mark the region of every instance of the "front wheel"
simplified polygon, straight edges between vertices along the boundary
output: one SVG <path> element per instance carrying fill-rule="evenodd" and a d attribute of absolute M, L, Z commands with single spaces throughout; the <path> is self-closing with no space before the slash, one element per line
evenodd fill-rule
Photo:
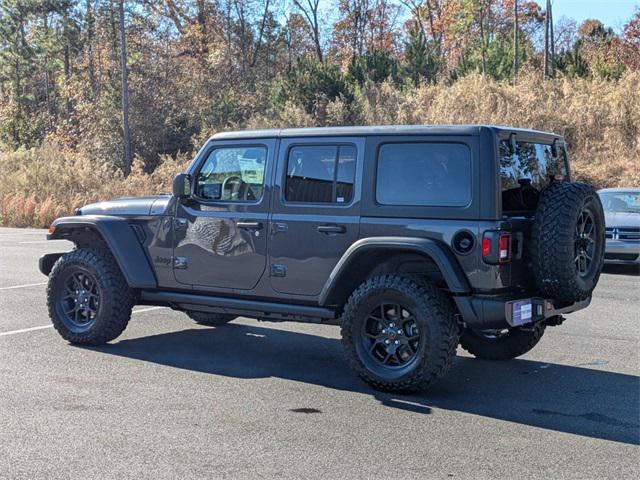
<path fill-rule="evenodd" d="M 460 343 L 463 348 L 477 358 L 486 360 L 499 361 L 514 359 L 528 352 L 534 348 L 543 336 L 545 329 L 545 323 L 538 323 L 530 326 L 493 330 L 473 330 L 469 328 L 465 328 L 461 333 Z"/>
<path fill-rule="evenodd" d="M 50 274 L 47 291 L 47 302 L 50 317 L 55 328 L 63 338 L 72 343 L 83 345 L 101 345 L 118 337 L 126 327 L 130 318 L 134 301 L 134 297 L 115 261 L 110 252 L 102 250 L 76 249 L 61 256 L 55 264 Z"/>
<path fill-rule="evenodd" d="M 459 337 L 459 332 L 451 302 L 434 284 L 416 278 L 392 275 L 385 275 L 369 279 L 356 289 L 347 302 L 342 320 L 342 342 L 347 361 L 363 380 L 375 388 L 384 391 L 417 391 L 426 389 L 447 372 L 453 360 Z"/>

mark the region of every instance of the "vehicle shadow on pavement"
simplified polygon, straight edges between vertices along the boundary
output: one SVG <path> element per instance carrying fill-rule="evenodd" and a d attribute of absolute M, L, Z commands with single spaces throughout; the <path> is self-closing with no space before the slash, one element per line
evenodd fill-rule
<path fill-rule="evenodd" d="M 506 362 L 488 362 L 458 356 L 449 375 L 426 393 L 411 395 L 384 394 L 370 389 L 353 374 L 344 361 L 339 340 L 277 329 L 236 324 L 230 324 L 217 328 L 197 328 L 122 341 L 90 350 L 193 371 L 238 378 L 259 378 L 274 377 L 371 395 L 383 405 L 422 414 L 432 414 L 432 409 L 453 410 L 573 434 L 631 444 L 639 444 L 640 377 L 598 370 L 598 364 L 573 366 L 518 360 Z"/>

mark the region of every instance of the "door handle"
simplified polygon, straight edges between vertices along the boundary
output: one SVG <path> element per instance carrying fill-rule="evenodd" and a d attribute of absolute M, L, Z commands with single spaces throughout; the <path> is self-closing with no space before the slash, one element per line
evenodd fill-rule
<path fill-rule="evenodd" d="M 275 235 L 279 233 L 286 233 L 288 230 L 288 224 L 279 222 L 275 222 L 273 223 L 272 224 L 272 234 Z"/>
<path fill-rule="evenodd" d="M 253 221 L 238 221 L 235 225 L 239 228 L 246 229 L 259 230 L 263 228 L 263 224 L 261 222 Z"/>
<path fill-rule="evenodd" d="M 346 227 L 339 225 L 321 225 L 317 227 L 318 232 L 324 233 L 327 234 L 342 234 L 346 232 Z"/>

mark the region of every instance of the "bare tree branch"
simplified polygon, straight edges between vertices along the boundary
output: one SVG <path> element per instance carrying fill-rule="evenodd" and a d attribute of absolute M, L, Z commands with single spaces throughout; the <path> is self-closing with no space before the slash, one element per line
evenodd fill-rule
<path fill-rule="evenodd" d="M 319 61 L 323 62 L 323 55 L 321 46 L 319 25 L 318 18 L 318 12 L 320 0 L 308 0 L 303 4 L 303 0 L 292 0 L 295 5 L 302 13 L 309 24 L 313 42 L 315 47 L 316 55 Z"/>

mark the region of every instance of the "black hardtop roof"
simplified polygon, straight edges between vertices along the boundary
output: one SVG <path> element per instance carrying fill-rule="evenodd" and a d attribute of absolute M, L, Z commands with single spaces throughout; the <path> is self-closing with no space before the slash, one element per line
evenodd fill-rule
<path fill-rule="evenodd" d="M 212 135 L 211 140 L 224 140 L 266 138 L 301 137 L 358 136 L 381 135 L 419 135 L 423 134 L 434 135 L 466 135 L 473 136 L 478 135 L 483 127 L 492 130 L 497 134 L 504 132 L 540 137 L 540 136 L 560 138 L 562 137 L 550 132 L 546 132 L 529 129 L 521 129 L 504 126 L 488 125 L 391 125 L 387 126 L 365 126 L 331 127 L 297 128 L 250 130 L 223 132 Z"/>

